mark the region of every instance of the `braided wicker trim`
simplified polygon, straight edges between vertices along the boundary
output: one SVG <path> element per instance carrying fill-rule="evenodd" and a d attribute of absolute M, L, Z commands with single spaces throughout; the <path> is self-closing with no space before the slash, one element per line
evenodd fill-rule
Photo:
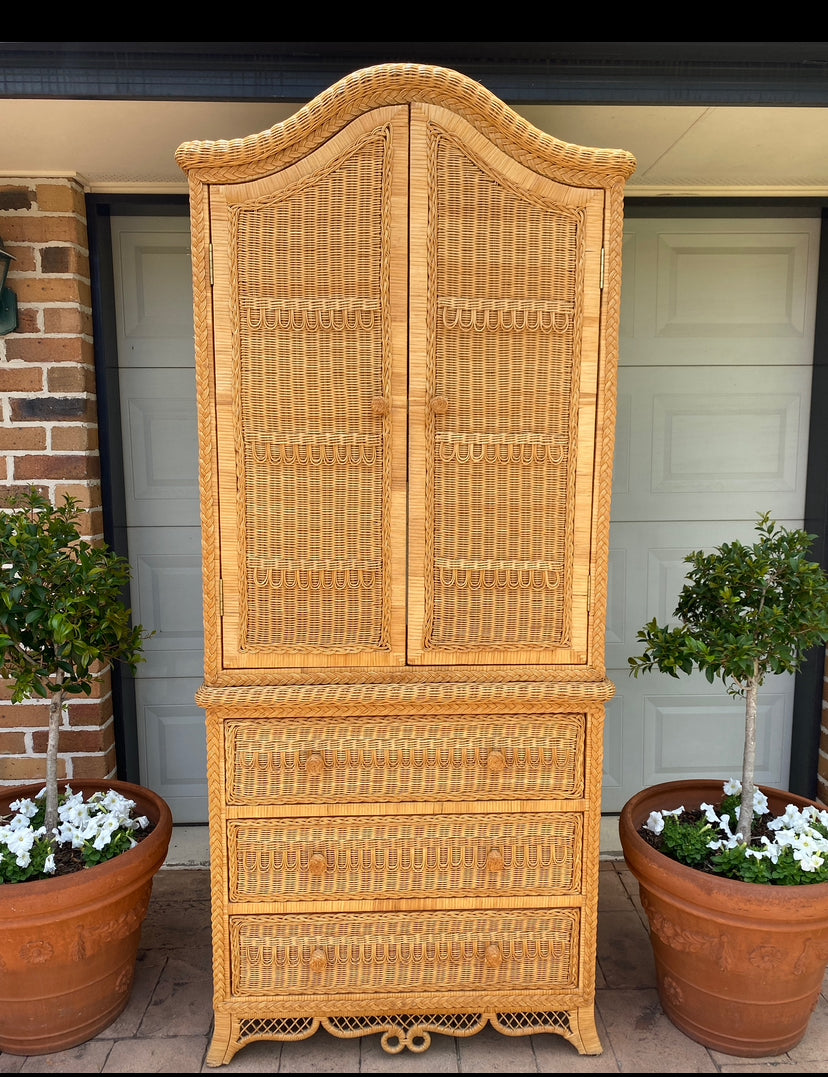
<path fill-rule="evenodd" d="M 481 129 L 499 147 L 540 173 L 579 186 L 606 187 L 609 173 L 623 181 L 635 171 L 636 159 L 629 151 L 575 146 L 538 130 L 478 83 L 453 70 L 428 65 L 406 64 L 383 64 L 353 72 L 316 97 L 287 120 L 263 132 L 238 139 L 184 142 L 176 151 L 176 161 L 185 172 L 200 170 L 202 182 L 251 178 L 287 166 L 368 109 L 417 102 L 450 108 Z"/>
<path fill-rule="evenodd" d="M 572 682 L 506 683 L 499 681 L 488 684 L 472 683 L 415 684 L 411 683 L 370 684 L 319 684 L 234 686 L 225 688 L 203 685 L 196 693 L 196 703 L 204 708 L 300 705 L 320 705 L 336 703 L 387 705 L 394 703 L 436 705 L 442 703 L 482 703 L 487 700 L 507 708 L 516 704 L 534 702 L 553 708 L 558 701 L 576 705 L 582 709 L 589 703 L 602 703 L 614 697 L 616 687 L 609 681 L 588 684 Z"/>

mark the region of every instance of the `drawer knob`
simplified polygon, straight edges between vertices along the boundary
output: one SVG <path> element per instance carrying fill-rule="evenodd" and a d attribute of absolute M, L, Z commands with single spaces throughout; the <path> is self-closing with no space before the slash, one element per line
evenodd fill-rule
<path fill-rule="evenodd" d="M 388 401 L 382 396 L 373 397 L 372 404 L 372 412 L 375 417 L 382 417 L 388 415 L 390 412 L 390 406 Z"/>
<path fill-rule="evenodd" d="M 318 852 L 310 856 L 308 863 L 308 870 L 311 875 L 318 877 L 324 875 L 327 869 L 327 864 L 325 855 Z"/>
<path fill-rule="evenodd" d="M 310 968 L 313 972 L 318 973 L 324 972 L 328 964 L 327 956 L 325 950 L 321 948 L 316 948 L 311 952 L 310 963 Z"/>
<path fill-rule="evenodd" d="M 496 848 L 491 848 L 488 853 L 486 864 L 487 869 L 494 874 L 502 871 L 504 867 L 504 862 L 501 850 Z"/>
<path fill-rule="evenodd" d="M 501 949 L 499 945 L 495 943 L 491 943 L 486 947 L 485 954 L 485 962 L 488 967 L 493 968 L 498 968 L 502 963 L 503 957 Z"/>
<path fill-rule="evenodd" d="M 318 753 L 313 753 L 308 757 L 306 765 L 306 770 L 309 775 L 318 776 L 324 772 L 325 766 L 323 758 Z"/>
<path fill-rule="evenodd" d="M 504 770 L 505 766 L 505 758 L 501 750 L 495 750 L 490 752 L 487 761 L 487 767 L 490 772 L 494 773 L 498 773 Z"/>
<path fill-rule="evenodd" d="M 436 415 L 443 415 L 447 413 L 449 409 L 449 402 L 447 398 L 443 396 L 437 396 L 432 398 L 431 403 L 432 412 Z"/>

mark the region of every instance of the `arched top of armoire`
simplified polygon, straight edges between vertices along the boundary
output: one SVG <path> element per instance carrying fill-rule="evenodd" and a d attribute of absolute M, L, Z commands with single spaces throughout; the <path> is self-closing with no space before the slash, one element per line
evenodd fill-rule
<path fill-rule="evenodd" d="M 636 167 L 629 151 L 572 145 L 540 131 L 478 83 L 452 70 L 413 64 L 386 64 L 353 72 L 271 129 L 232 140 L 185 142 L 175 156 L 190 183 L 204 565 L 205 669 L 212 685 L 280 684 L 296 670 L 309 681 L 346 676 L 448 677 L 450 669 L 534 678 L 541 666 L 558 678 L 605 683 L 604 640 L 625 181 Z"/>
<path fill-rule="evenodd" d="M 590 148 L 571 144 L 538 130 L 478 82 L 453 70 L 428 65 L 389 63 L 358 70 L 341 79 L 284 121 L 260 133 L 232 140 L 190 141 L 179 146 L 175 159 L 185 173 L 206 183 L 228 183 L 249 181 L 286 167 L 308 154 L 358 116 L 379 107 L 417 102 L 439 105 L 460 115 L 501 150 L 537 173 L 569 186 L 608 188 L 623 184 L 636 168 L 635 156 L 624 150 Z"/>

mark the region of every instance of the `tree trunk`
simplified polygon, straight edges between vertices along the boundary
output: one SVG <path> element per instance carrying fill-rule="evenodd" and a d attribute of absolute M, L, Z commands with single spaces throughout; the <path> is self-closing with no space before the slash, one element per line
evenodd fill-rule
<path fill-rule="evenodd" d="M 755 670 L 754 676 L 747 684 L 745 695 L 745 717 L 744 748 L 741 784 L 741 805 L 737 829 L 741 834 L 744 842 L 749 843 L 752 835 L 753 809 L 755 786 L 756 726 L 757 720 L 758 670 Z"/>
<path fill-rule="evenodd" d="M 60 726 L 64 703 L 64 695 L 60 682 L 50 698 L 48 741 L 47 746 L 46 769 L 46 804 L 45 819 L 46 835 L 50 840 L 54 840 L 54 832 L 58 825 L 57 769 Z"/>

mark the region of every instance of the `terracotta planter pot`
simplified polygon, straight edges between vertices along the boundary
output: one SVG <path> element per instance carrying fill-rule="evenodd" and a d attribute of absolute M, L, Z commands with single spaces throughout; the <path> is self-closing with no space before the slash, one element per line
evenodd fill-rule
<path fill-rule="evenodd" d="M 618 828 L 625 860 L 639 883 L 641 901 L 648 916 L 662 1008 L 673 1023 L 690 1038 L 716 1050 L 749 1058 L 782 1054 L 801 1041 L 821 989 L 828 956 L 828 882 L 798 886 L 772 886 L 725 879 L 681 865 L 653 849 L 637 832 L 652 811 L 685 807 L 689 809 L 721 799 L 722 781 L 678 781 L 649 787 L 631 798 L 622 810 Z M 783 791 L 763 787 L 774 815 L 781 814 L 787 802 L 803 807 L 814 802 Z"/>
<path fill-rule="evenodd" d="M 115 1020 L 129 1001 L 142 926 L 148 906 L 154 876 L 165 860 L 172 831 L 172 817 L 167 803 L 152 791 L 126 782 L 70 781 L 73 792 L 83 791 L 85 798 L 96 790 L 113 788 L 136 803 L 135 815 L 145 815 L 156 824 L 152 833 L 131 850 L 99 866 L 52 879 L 0 885 L 0 1051 L 18 1055 L 35 1055 L 62 1051 L 91 1039 Z M 0 815 L 9 814 L 9 803 L 21 796 L 34 796 L 42 787 L 42 783 L 5 790 L 0 795 Z"/>

